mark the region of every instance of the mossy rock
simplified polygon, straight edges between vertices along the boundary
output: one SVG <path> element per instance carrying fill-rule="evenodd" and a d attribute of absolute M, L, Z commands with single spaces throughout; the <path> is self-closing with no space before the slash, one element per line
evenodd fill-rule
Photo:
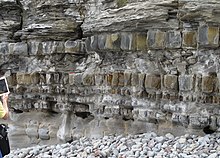
<path fill-rule="evenodd" d="M 116 1 L 118 8 L 125 6 L 127 4 L 127 0 L 117 0 L 117 3 Z"/>

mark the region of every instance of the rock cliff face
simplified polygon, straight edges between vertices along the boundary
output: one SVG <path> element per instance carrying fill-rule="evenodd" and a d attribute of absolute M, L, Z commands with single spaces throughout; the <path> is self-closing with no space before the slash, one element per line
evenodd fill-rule
<path fill-rule="evenodd" d="M 61 141 L 71 141 L 82 136 L 95 137 L 112 134 L 131 134 L 155 131 L 162 134 L 167 132 L 171 132 L 176 135 L 187 133 L 202 133 L 202 129 L 209 127 L 215 129 L 220 128 L 220 95 L 219 91 L 220 71 L 219 27 L 220 23 L 219 13 L 220 2 L 216 0 L 205 1 L 191 0 L 150 0 L 146 1 L 120 0 L 31 0 L 0 0 L 0 61 L 0 66 L 8 80 L 11 93 L 10 98 L 10 139 L 12 148 L 29 146 L 39 144 L 49 144 Z"/>

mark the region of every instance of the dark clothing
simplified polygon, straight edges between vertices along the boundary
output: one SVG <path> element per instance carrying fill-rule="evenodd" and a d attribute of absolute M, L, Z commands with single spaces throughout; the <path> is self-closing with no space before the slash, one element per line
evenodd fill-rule
<path fill-rule="evenodd" d="M 8 135 L 7 129 L 8 127 L 4 124 L 0 124 L 0 149 L 2 156 L 4 156 L 10 153 L 9 139 L 8 138 L 7 133 Z"/>

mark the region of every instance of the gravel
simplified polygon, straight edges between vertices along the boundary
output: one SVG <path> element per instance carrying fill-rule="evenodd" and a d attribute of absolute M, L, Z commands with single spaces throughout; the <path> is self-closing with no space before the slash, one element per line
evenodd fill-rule
<path fill-rule="evenodd" d="M 208 134 L 204 136 L 191 135 L 187 134 L 182 136 L 176 137 L 170 133 L 163 136 L 159 136 L 155 133 L 151 132 L 137 135 L 119 136 L 105 136 L 99 139 L 91 139 L 84 137 L 80 138 L 79 140 L 75 140 L 70 143 L 62 144 L 37 146 L 12 150 L 10 154 L 4 157 L 7 158 L 70 158 L 75 158 L 73 157 L 82 158 L 220 158 L 220 133 Z"/>

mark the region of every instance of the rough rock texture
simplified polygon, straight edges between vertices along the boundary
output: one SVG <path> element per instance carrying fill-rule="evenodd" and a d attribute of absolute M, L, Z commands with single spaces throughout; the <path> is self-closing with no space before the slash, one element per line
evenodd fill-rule
<path fill-rule="evenodd" d="M 76 140 L 70 143 L 49 145 L 37 145 L 37 146 L 13 150 L 5 158 L 23 157 L 48 158 L 54 158 L 58 157 L 63 158 L 95 158 L 99 157 L 106 158 L 117 158 L 121 157 L 132 158 L 170 158 L 170 157 L 174 158 L 178 157 L 185 158 L 220 158 L 220 147 L 219 145 L 220 141 L 219 137 L 220 137 L 219 133 L 217 133 L 210 135 L 201 136 L 185 134 L 185 135 L 178 137 L 173 136 L 172 134 L 168 133 L 163 136 L 158 136 L 156 133 L 150 132 L 145 134 L 121 136 L 123 135 L 115 136 L 105 136 L 101 138 L 89 138 L 83 137 Z"/>
<path fill-rule="evenodd" d="M 0 0 L 0 64 L 0 68 L 5 71 L 11 92 L 10 97 L 10 115 L 11 119 L 8 123 L 10 128 L 10 139 L 12 148 L 55 143 L 61 141 L 69 142 L 82 136 L 95 137 L 112 134 L 133 134 L 154 131 L 161 134 L 170 132 L 176 135 L 187 133 L 203 134 L 203 128 L 208 127 L 215 130 L 220 127 L 219 64 L 220 55 L 219 50 L 219 14 L 220 2 L 216 0 L 207 1 L 191 0 L 151 0 L 147 1 L 119 0 L 90 0 L 86 1 L 66 0 Z"/>

